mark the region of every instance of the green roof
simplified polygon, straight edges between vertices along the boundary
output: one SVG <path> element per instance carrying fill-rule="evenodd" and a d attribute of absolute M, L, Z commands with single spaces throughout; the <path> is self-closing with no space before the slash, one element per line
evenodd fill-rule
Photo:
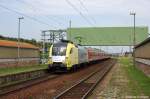
<path fill-rule="evenodd" d="M 67 31 L 67 39 L 72 41 L 76 43 L 80 43 L 78 42 L 80 41 L 82 45 L 87 45 L 96 46 L 100 45 L 105 46 L 124 46 L 133 45 L 133 27 L 98 27 L 90 28 L 86 27 L 84 28 L 68 28 Z M 136 44 L 137 44 L 145 40 L 148 36 L 148 27 L 136 27 Z"/>

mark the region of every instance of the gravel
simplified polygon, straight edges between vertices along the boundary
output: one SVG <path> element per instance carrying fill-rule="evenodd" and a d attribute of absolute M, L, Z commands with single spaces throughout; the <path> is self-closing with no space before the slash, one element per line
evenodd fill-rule
<path fill-rule="evenodd" d="M 67 88 L 68 88 L 72 85 L 86 76 L 92 72 L 96 71 L 101 66 L 106 64 L 106 63 L 108 64 L 111 60 L 109 61 L 101 62 L 97 64 L 92 65 L 85 68 L 81 69 L 76 72 L 63 74 L 60 74 L 60 76 L 54 79 L 50 80 L 44 82 L 27 88 L 19 90 L 15 92 L 8 94 L 4 96 L 0 97 L 0 99 L 50 99 Z"/>

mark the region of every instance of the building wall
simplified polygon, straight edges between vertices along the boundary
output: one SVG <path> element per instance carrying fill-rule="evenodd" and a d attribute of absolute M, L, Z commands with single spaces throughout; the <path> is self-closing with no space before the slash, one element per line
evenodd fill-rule
<path fill-rule="evenodd" d="M 150 42 L 148 42 L 148 43 L 139 47 L 135 49 L 135 56 L 139 58 L 143 58 L 150 59 Z"/>
<path fill-rule="evenodd" d="M 148 75 L 146 76 L 150 77 L 150 41 L 145 44 L 136 48 L 135 51 L 136 63 L 136 67 L 141 70 L 144 71 L 142 72 L 146 74 L 144 75 Z"/>
<path fill-rule="evenodd" d="M 150 77 L 150 65 L 149 65 L 136 61 L 136 67 L 141 70 L 143 71 L 143 73 L 149 77 Z"/>
<path fill-rule="evenodd" d="M 17 54 L 18 50 L 17 48 L 5 47 L 0 47 L 0 58 L 17 58 Z M 24 49 L 20 48 L 20 57 L 39 57 L 39 50 L 35 49 Z"/>
<path fill-rule="evenodd" d="M 40 60 L 40 54 L 38 49 L 30 49 L 20 48 L 20 58 L 19 61 L 17 57 L 18 57 L 17 53 L 18 49 L 17 48 L 7 47 L 0 47 L 0 68 L 4 67 L 8 67 L 21 66 L 28 66 L 35 65 L 39 64 Z"/>

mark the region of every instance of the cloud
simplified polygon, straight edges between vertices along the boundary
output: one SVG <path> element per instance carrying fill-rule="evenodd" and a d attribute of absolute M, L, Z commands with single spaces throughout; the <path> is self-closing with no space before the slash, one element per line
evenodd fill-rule
<path fill-rule="evenodd" d="M 137 13 L 138 14 L 145 17 L 146 16 L 148 16 L 149 18 L 150 14 L 148 13 L 148 9 L 150 9 L 150 1 L 148 0 L 81 0 L 88 10 L 90 15 L 113 14 L 119 15 L 120 14 L 124 15 L 129 14 L 129 13 L 131 10 L 135 10 Z M 6 4 L 6 5 L 12 8 L 18 9 L 17 10 L 25 13 L 31 15 L 35 15 L 39 16 L 46 15 L 78 15 L 78 12 L 75 11 L 66 1 L 67 0 L 10 0 L 2 0 L 4 4 L 5 2 Z M 82 11 L 82 13 L 86 13 L 86 12 L 80 4 L 78 0 L 69 0 L 71 3 L 75 5 L 78 9 Z M 19 1 L 21 2 L 18 2 Z"/>
<path fill-rule="evenodd" d="M 96 19 L 96 20 L 98 24 L 97 25 L 101 24 L 101 20 L 103 21 L 102 25 L 103 24 L 107 25 L 107 23 L 111 22 L 109 23 L 117 25 L 124 23 L 127 24 L 130 22 L 125 22 L 121 20 L 128 20 L 132 17 L 130 16 L 129 15 L 130 11 L 134 10 L 135 12 L 136 10 L 136 18 L 138 19 L 139 23 L 144 24 L 144 23 L 150 26 L 150 22 L 148 21 L 150 16 L 148 9 L 150 9 L 150 1 L 148 0 L 81 0 L 86 8 L 88 9 L 88 14 L 85 10 L 81 5 L 79 1 L 80 0 L 68 0 L 69 1 L 74 5 L 91 21 L 93 21 L 88 17 L 90 16 Z M 71 19 L 75 20 L 75 22 L 77 26 L 79 22 L 79 27 L 81 23 L 80 21 L 82 20 L 83 26 L 85 23 L 85 27 L 87 24 L 83 18 L 82 19 L 78 12 L 75 11 L 66 1 L 66 0 L 1 0 L 0 4 L 2 4 L 10 8 L 15 9 L 20 12 L 22 12 L 27 15 L 39 18 L 41 18 L 46 21 L 45 15 L 46 16 L 55 18 L 56 15 L 56 20 L 59 19 L 59 21 L 65 20 L 65 22 L 66 22 Z M 106 24 L 103 22 L 109 20 Z M 112 22 L 116 22 L 118 24 L 116 24 Z M 105 21 L 102 20 L 104 19 Z"/>
<path fill-rule="evenodd" d="M 78 12 L 75 11 L 66 1 L 67 0 L 0 0 L 0 4 L 12 9 L 14 9 L 27 15 L 35 18 L 48 23 L 51 25 L 47 26 L 44 25 L 26 18 L 24 20 L 22 23 L 23 28 L 22 29 L 22 37 L 31 38 L 35 38 L 40 40 L 41 30 L 54 28 L 51 27 L 52 24 L 56 27 L 63 28 L 67 28 L 68 26 L 68 22 L 71 18 L 72 22 L 72 26 L 75 27 L 85 27 L 90 25 L 82 18 L 81 17 Z M 134 10 L 135 12 L 136 10 L 136 25 L 146 25 L 150 26 L 150 15 L 149 11 L 150 7 L 150 0 L 81 0 L 86 8 L 88 9 L 88 15 L 87 13 L 78 0 L 69 0 L 72 4 L 76 6 L 90 21 L 93 21 L 89 17 L 89 16 L 93 17 L 96 21 L 96 26 L 126 26 L 133 25 L 133 21 L 132 16 L 129 15 L 130 11 Z M 13 36 L 18 36 L 16 35 L 17 27 L 17 19 L 19 16 L 4 9 L 0 8 L 0 12 L 1 16 L 0 20 L 1 22 L 0 29 L 0 33 L 4 35 Z M 50 18 L 46 18 L 47 15 Z M 59 25 L 60 22 L 63 25 Z M 56 19 L 51 19 L 54 18 Z"/>

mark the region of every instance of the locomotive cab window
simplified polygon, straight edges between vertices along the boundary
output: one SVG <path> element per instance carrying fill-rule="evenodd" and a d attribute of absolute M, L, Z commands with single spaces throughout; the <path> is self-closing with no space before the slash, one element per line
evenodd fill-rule
<path fill-rule="evenodd" d="M 65 56 L 66 54 L 66 50 L 67 44 L 65 43 L 57 43 L 53 45 L 52 51 L 52 55 L 57 56 Z"/>

